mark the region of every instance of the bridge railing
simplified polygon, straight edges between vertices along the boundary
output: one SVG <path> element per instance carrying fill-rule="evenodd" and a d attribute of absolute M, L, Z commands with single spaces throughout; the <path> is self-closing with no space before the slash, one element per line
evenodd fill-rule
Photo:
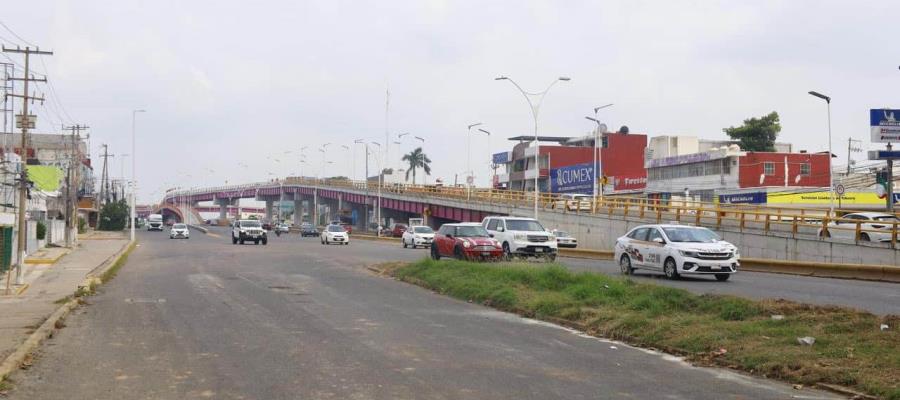
<path fill-rule="evenodd" d="M 743 204 L 727 204 L 686 200 L 670 200 L 654 199 L 632 196 L 607 196 L 574 200 L 558 194 L 538 193 L 538 207 L 544 211 L 590 215 L 603 214 L 610 216 L 634 217 L 663 223 L 672 221 L 716 228 L 731 227 L 742 231 L 750 229 L 767 233 L 773 232 L 788 233 L 793 237 L 801 235 L 818 235 L 822 237 L 849 236 L 855 241 L 877 240 L 889 237 L 890 248 L 897 249 L 898 232 L 900 221 L 897 213 L 894 220 L 870 221 L 843 218 L 839 216 L 856 210 L 842 209 L 833 214 L 826 208 L 807 209 Z M 282 180 L 190 190 L 167 192 L 167 199 L 202 194 L 277 188 L 287 185 L 298 185 L 328 189 L 368 190 L 372 196 L 380 188 L 382 193 L 421 197 L 424 201 L 429 197 L 479 202 L 530 208 L 534 205 L 535 194 L 530 191 L 501 190 L 490 188 L 469 188 L 462 186 L 418 185 L 389 183 L 380 185 L 374 182 L 354 181 L 343 179 L 316 179 L 296 177 L 290 177 Z"/>

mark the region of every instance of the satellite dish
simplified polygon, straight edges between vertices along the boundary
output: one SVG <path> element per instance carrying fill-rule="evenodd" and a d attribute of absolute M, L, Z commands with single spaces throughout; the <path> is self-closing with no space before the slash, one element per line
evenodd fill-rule
<path fill-rule="evenodd" d="M 598 128 L 600 133 L 608 133 L 608 128 L 606 124 L 601 123 Z"/>

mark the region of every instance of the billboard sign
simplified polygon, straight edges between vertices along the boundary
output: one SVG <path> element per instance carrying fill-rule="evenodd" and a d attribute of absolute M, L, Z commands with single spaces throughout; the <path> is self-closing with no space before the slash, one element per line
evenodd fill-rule
<path fill-rule="evenodd" d="M 767 201 L 767 192 L 748 192 L 750 193 L 728 194 L 719 195 L 719 203 L 724 204 L 765 204 Z"/>
<path fill-rule="evenodd" d="M 871 142 L 878 142 L 882 143 L 895 142 L 900 142 L 900 116 L 900 110 L 884 109 L 870 109 Z"/>
<path fill-rule="evenodd" d="M 497 165 L 502 164 L 504 164 L 510 162 L 511 157 L 510 152 L 500 152 L 502 153 L 497 153 L 493 154 L 492 159 L 493 164 Z"/>
<path fill-rule="evenodd" d="M 642 176 L 617 176 L 613 178 L 613 191 L 639 190 L 646 188 L 647 180 L 646 174 Z"/>
<path fill-rule="evenodd" d="M 551 192 L 556 193 L 575 193 L 590 194 L 593 192 L 594 178 L 594 169 L 592 163 L 581 163 L 553 169 L 550 170 L 551 186 Z"/>

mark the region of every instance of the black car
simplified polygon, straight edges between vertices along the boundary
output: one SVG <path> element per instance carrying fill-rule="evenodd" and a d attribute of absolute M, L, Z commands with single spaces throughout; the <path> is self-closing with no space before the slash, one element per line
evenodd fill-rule
<path fill-rule="evenodd" d="M 300 229 L 301 237 L 305 237 L 310 236 L 317 237 L 319 236 L 319 232 L 315 226 L 311 224 L 305 223 L 303 224 L 302 224 Z"/>

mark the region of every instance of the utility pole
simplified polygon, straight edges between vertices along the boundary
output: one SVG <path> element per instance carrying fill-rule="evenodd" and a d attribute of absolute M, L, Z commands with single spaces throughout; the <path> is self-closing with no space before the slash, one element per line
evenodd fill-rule
<path fill-rule="evenodd" d="M 847 163 L 847 167 L 846 176 L 850 177 L 849 176 L 851 172 L 851 163 L 852 165 L 851 154 L 853 152 L 861 152 L 861 148 L 858 147 L 854 148 L 853 146 L 854 142 L 859 143 L 863 142 L 860 140 L 856 140 L 852 138 L 848 138 L 848 144 Z"/>
<path fill-rule="evenodd" d="M 90 128 L 86 126 L 78 124 L 67 127 L 63 126 L 61 130 L 67 130 L 71 131 L 71 148 L 70 161 L 67 176 L 67 211 L 65 239 L 67 247 L 73 247 L 77 236 L 77 217 L 79 180 L 78 173 L 81 166 L 81 155 L 78 146 L 80 139 L 80 131 Z"/>
<path fill-rule="evenodd" d="M 886 209 L 888 213 L 893 213 L 894 209 L 894 205 L 893 176 L 893 160 L 889 158 L 886 162 L 887 162 L 887 181 L 886 186 L 887 200 Z M 887 151 L 892 151 L 892 144 L 887 142 Z"/>
<path fill-rule="evenodd" d="M 16 276 L 16 285 L 24 284 L 22 270 L 26 255 L 26 245 L 27 241 L 26 230 L 26 206 L 28 186 L 28 178 L 26 169 L 28 153 L 27 149 L 28 141 L 28 129 L 33 129 L 36 117 L 29 115 L 28 109 L 29 99 L 33 104 L 34 100 L 44 101 L 43 97 L 29 95 L 29 82 L 46 82 L 46 78 L 37 79 L 30 75 L 30 58 L 31 54 L 40 55 L 50 55 L 54 53 L 47 51 L 41 51 L 37 48 L 26 47 L 22 49 L 18 47 L 13 49 L 2 46 L 2 52 L 24 54 L 24 77 L 9 79 L 23 81 L 23 91 L 22 95 L 12 94 L 6 95 L 21 98 L 23 103 L 21 114 L 18 118 L 21 130 L 21 153 L 18 212 L 17 253 Z"/>
<path fill-rule="evenodd" d="M 102 144 L 103 150 L 103 163 L 101 179 L 101 204 L 104 205 L 108 204 L 109 200 L 109 187 L 108 164 L 108 159 L 110 156 L 108 153 L 108 144 Z"/>

